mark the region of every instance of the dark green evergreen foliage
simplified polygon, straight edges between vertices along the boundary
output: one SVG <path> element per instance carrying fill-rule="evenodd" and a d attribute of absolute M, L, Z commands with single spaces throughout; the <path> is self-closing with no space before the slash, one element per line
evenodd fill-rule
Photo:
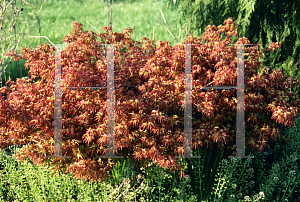
<path fill-rule="evenodd" d="M 238 30 L 239 38 L 244 36 L 249 39 L 252 44 L 260 43 L 265 50 L 271 42 L 278 42 L 282 41 L 280 49 L 275 52 L 271 51 L 265 54 L 265 65 L 268 66 L 275 67 L 275 69 L 283 68 L 283 72 L 288 73 L 288 76 L 296 79 L 300 79 L 299 74 L 300 38 L 300 13 L 295 11 L 300 11 L 300 1 L 283 1 L 275 0 L 271 1 L 257 0 L 164 0 L 166 7 L 177 8 L 179 13 L 178 18 L 174 25 L 180 23 L 186 34 L 193 34 L 194 37 L 199 37 L 205 32 L 205 28 L 209 25 L 218 25 L 223 23 L 227 18 L 232 17 L 237 21 L 234 22 L 240 25 Z M 293 88 L 298 95 L 299 93 L 299 85 Z M 293 60 L 292 64 L 288 65 Z"/>

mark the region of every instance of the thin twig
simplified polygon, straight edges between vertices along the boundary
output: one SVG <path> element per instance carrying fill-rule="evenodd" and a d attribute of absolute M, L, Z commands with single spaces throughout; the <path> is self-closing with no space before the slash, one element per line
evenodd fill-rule
<path fill-rule="evenodd" d="M 28 38 L 46 38 L 53 46 L 57 48 L 46 36 L 28 36 Z"/>
<path fill-rule="evenodd" d="M 86 20 L 87 23 L 94 29 L 99 33 L 101 32 L 99 31 Z"/>
<path fill-rule="evenodd" d="M 168 28 L 166 25 L 167 24 L 164 24 L 159 20 L 157 16 L 152 13 L 140 0 L 139 1 L 150 13 L 156 17 L 159 22 L 165 26 L 167 30 L 172 36 L 176 41 L 178 44 L 178 40 L 176 38 Z M 161 13 L 162 13 L 162 12 L 160 9 Z"/>

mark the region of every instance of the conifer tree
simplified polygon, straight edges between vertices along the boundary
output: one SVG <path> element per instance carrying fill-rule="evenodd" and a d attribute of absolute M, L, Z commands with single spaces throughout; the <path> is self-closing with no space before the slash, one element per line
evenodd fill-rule
<path fill-rule="evenodd" d="M 180 23 L 186 34 L 193 34 L 194 37 L 198 37 L 203 34 L 207 25 L 216 25 L 221 24 L 226 18 L 233 17 L 240 26 L 238 31 L 239 33 L 239 38 L 244 36 L 248 38 L 252 44 L 260 43 L 265 50 L 271 42 L 278 42 L 282 41 L 281 45 L 281 49 L 274 53 L 271 51 L 265 54 L 265 65 L 277 69 L 282 68 L 286 76 L 300 79 L 299 71 L 300 43 L 300 1 L 285 1 L 275 0 L 271 1 L 257 0 L 163 0 L 166 4 L 164 7 L 177 8 L 179 13 L 177 20 L 174 25 Z M 299 86 L 295 86 L 293 90 L 299 94 Z"/>

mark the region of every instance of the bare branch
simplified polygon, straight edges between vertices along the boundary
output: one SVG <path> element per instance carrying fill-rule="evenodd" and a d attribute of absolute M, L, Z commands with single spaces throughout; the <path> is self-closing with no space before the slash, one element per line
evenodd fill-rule
<path fill-rule="evenodd" d="M 87 23 L 99 33 L 101 32 L 99 31 L 86 20 Z"/>
<path fill-rule="evenodd" d="M 4 71 L 4 73 L 7 66 L 2 65 L 6 62 L 11 63 L 12 58 L 11 56 L 8 60 L 10 61 L 6 61 L 3 59 L 8 58 L 3 56 L 4 54 L 14 50 L 17 50 L 19 43 L 24 40 L 24 36 L 29 33 L 29 32 L 33 26 L 35 18 L 37 17 L 46 1 L 45 0 L 41 0 L 41 4 L 42 4 L 37 14 L 33 14 L 37 8 L 37 4 L 35 0 L 35 7 L 32 13 L 29 14 L 33 16 L 33 18 L 29 17 L 28 21 L 23 21 L 23 23 L 27 25 L 27 29 L 28 30 L 24 31 L 25 26 L 22 27 L 21 31 L 17 34 L 18 33 L 13 34 L 13 32 L 17 23 L 20 12 L 22 11 L 25 4 L 29 5 L 34 6 L 34 5 L 29 3 L 25 0 L 21 0 L 23 1 L 21 7 L 17 9 L 12 0 L 10 2 L 0 1 L 0 3 L 4 2 L 5 3 L 0 6 L 1 15 L 0 13 L 0 26 L 1 36 L 0 34 L 1 48 L 0 63 L 0 67 L 1 67 L 0 71 L 1 85 L 2 83 L 2 71 Z M 18 34 L 18 37 L 17 42 L 14 43 L 12 48 L 10 49 L 11 44 L 12 40 L 11 37 L 14 36 L 16 37 Z M 12 6 L 13 8 L 12 14 L 7 14 L 8 6 Z M 6 22 L 4 21 L 8 19 L 3 18 L 7 15 L 11 15 L 13 16 L 12 20 L 8 17 L 9 20 Z M 29 20 L 33 21 L 30 26 L 28 24 Z M 9 30 L 8 27 L 3 28 L 3 25 L 11 27 Z M 6 67 L 3 70 L 2 67 Z M 8 34 L 11 36 L 6 36 Z M 9 25 L 11 22 L 11 26 Z M 2 33 L 3 30 L 3 35 Z"/>

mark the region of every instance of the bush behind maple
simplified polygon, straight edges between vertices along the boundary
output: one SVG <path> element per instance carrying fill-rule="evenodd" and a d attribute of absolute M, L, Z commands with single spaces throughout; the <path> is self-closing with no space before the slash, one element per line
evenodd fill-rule
<path fill-rule="evenodd" d="M 157 47 L 145 37 L 138 43 L 130 38 L 131 28 L 121 33 L 109 33 L 111 27 L 104 27 L 105 33 L 96 34 L 90 31 L 82 31 L 82 25 L 75 21 L 73 30 L 69 36 L 65 36 L 64 41 L 70 44 L 61 54 L 61 61 L 63 86 L 106 86 L 107 71 L 106 73 L 107 61 L 102 44 L 121 44 L 125 46 L 114 46 L 115 84 L 115 142 L 116 154 L 127 156 L 135 163 L 140 162 L 142 167 L 151 160 L 159 166 L 181 171 L 181 176 L 185 176 L 181 166 L 177 163 L 175 157 L 183 154 L 184 128 L 184 91 L 185 46 L 179 44 L 172 48 L 168 42 L 159 41 Z M 21 53 L 27 61 L 25 67 L 30 68 L 31 79 L 27 78 L 17 79 L 16 83 L 9 81 L 12 91 L 6 100 L 1 100 L 0 123 L 2 132 L 0 142 L 1 148 L 13 144 L 31 143 L 15 156 L 22 161 L 30 156 L 35 164 L 51 162 L 44 157 L 54 155 L 54 113 L 54 98 L 53 93 L 55 61 L 54 48 L 44 44 L 34 50 L 22 48 Z M 114 162 L 110 159 L 100 159 L 96 157 L 106 155 L 107 106 L 106 89 L 82 89 L 74 90 L 62 88 L 63 156 L 73 156 L 69 159 L 55 159 L 52 163 L 56 172 L 64 168 L 65 173 L 72 172 L 76 178 L 90 180 L 105 179 Z M 297 115 L 300 99 L 289 89 L 297 83 L 294 78 L 284 81 L 282 71 L 274 71 L 270 74 L 256 74 L 261 64 L 258 59 L 264 55 L 258 48 L 259 44 L 251 47 L 245 47 L 245 104 L 246 138 L 246 145 L 261 152 L 281 138 L 288 140 L 279 133 L 278 125 L 292 125 Z M 236 48 L 230 45 L 232 36 L 238 34 L 234 19 L 228 18 L 222 26 L 208 26 L 203 36 L 198 38 L 188 37 L 185 43 L 202 45 L 191 46 L 193 86 L 204 86 L 213 81 L 215 86 L 236 86 Z M 217 146 L 220 151 L 227 151 L 227 155 L 235 155 L 235 129 L 236 93 L 232 90 L 203 90 L 192 88 L 193 111 L 199 112 L 201 119 L 193 121 L 193 148 Z M 241 38 L 237 43 L 251 44 L 246 38 Z M 270 45 L 270 50 L 275 50 L 280 44 L 276 43 Z M 0 92 L 6 93 L 9 88 L 3 87 Z M 16 113 L 7 107 L 15 108 Z M 257 116 L 258 112 L 266 117 Z M 31 117 L 29 122 L 24 116 Z M 95 40 L 100 35 L 100 42 Z M 35 78 L 42 78 L 34 83 Z M 11 57 L 17 53 L 10 53 Z M 221 39 L 220 34 L 226 38 Z M 178 118 L 172 116 L 177 114 Z"/>

